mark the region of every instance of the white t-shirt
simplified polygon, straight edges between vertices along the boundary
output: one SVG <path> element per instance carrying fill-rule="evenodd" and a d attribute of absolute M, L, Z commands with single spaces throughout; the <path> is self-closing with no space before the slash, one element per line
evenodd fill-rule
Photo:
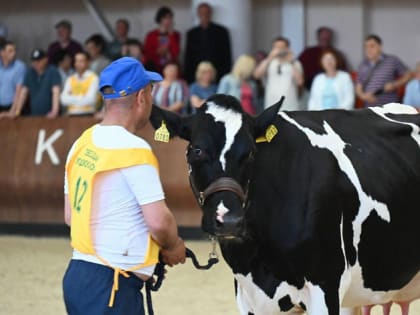
<path fill-rule="evenodd" d="M 282 96 L 286 97 L 280 110 L 300 110 L 300 105 L 298 97 L 298 87 L 293 77 L 293 68 L 296 67 L 300 72 L 304 72 L 300 62 L 296 60 L 293 65 L 290 63 L 282 63 L 276 58 L 271 61 L 267 69 L 265 93 L 265 98 L 264 109 L 278 102 Z"/>
<path fill-rule="evenodd" d="M 141 206 L 164 199 L 164 194 L 157 170 L 152 165 L 138 165 L 130 167 L 99 173 L 95 176 L 92 200 L 91 225 L 92 241 L 97 254 L 115 267 L 127 269 L 144 262 L 147 248 L 148 228 L 144 219 Z M 106 126 L 96 125 L 92 134 L 94 144 L 99 147 L 112 149 L 145 148 L 150 149 L 149 144 L 120 126 Z M 84 254 L 74 249 L 72 258 L 95 263 L 102 264 L 95 256 Z M 134 271 L 146 275 L 153 275 L 154 266 Z M 65 175 L 64 193 L 68 194 L 67 173 Z M 74 152 L 74 143 L 67 157 L 68 161 Z"/>

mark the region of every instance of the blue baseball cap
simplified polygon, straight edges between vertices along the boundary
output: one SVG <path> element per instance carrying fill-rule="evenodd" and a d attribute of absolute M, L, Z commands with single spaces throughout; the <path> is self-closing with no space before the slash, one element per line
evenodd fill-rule
<path fill-rule="evenodd" d="M 110 64 L 101 72 L 100 76 L 99 89 L 104 99 L 111 99 L 123 97 L 137 92 L 151 82 L 156 82 L 164 80 L 161 75 L 155 72 L 146 71 L 143 65 L 137 60 L 131 57 L 124 57 L 114 61 Z M 111 87 L 114 93 L 104 93 L 103 88 L 106 87 Z"/>

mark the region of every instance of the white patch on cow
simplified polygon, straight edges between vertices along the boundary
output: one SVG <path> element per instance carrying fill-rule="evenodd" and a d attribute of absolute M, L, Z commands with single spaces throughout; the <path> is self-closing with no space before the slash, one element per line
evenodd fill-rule
<path fill-rule="evenodd" d="M 244 304 L 244 308 L 246 308 L 248 304 L 254 315 L 267 315 L 290 314 L 299 314 L 293 309 L 289 312 L 280 312 L 278 301 L 286 295 L 290 296 L 292 303 L 297 304 L 304 298 L 302 291 L 305 289 L 300 290 L 284 281 L 277 288 L 272 299 L 260 288 L 253 281 L 251 273 L 250 273 L 245 276 L 241 274 L 235 274 L 238 286 L 238 290 L 241 289 L 241 299 Z"/>
<path fill-rule="evenodd" d="M 351 273 L 348 268 L 349 268 L 346 255 L 344 243 L 343 230 L 343 213 L 342 215 L 340 225 L 340 232 L 341 246 L 344 259 L 344 268 L 345 268 L 342 274 L 340 279 L 339 290 L 339 298 L 340 304 L 343 299 L 345 294 L 349 287 L 351 282 Z"/>
<path fill-rule="evenodd" d="M 221 201 L 217 207 L 216 215 L 217 213 L 216 220 L 222 223 L 224 222 L 224 215 L 230 211 L 223 203 L 223 201 Z"/>
<path fill-rule="evenodd" d="M 372 211 L 376 211 L 379 216 L 385 221 L 389 223 L 390 221 L 390 214 L 387 205 L 374 199 L 366 194 L 363 189 L 354 167 L 350 159 L 346 155 L 344 151 L 346 144 L 325 120 L 323 126 L 326 133 L 324 134 L 317 134 L 311 129 L 302 126 L 293 119 L 289 117 L 286 113 L 282 112 L 279 114 L 287 121 L 295 126 L 307 136 L 312 146 L 329 150 L 335 157 L 341 170 L 345 173 L 355 188 L 358 194 L 360 204 L 358 213 L 353 223 L 353 230 L 354 234 L 353 241 L 353 246 L 357 249 L 360 241 L 361 229 L 363 223 Z"/>
<path fill-rule="evenodd" d="M 359 262 L 350 268 L 351 272 L 351 277 L 352 279 L 342 302 L 342 307 L 356 307 L 362 305 L 385 304 L 391 301 L 398 302 L 412 301 L 420 298 L 420 272 L 406 285 L 401 290 L 381 291 L 374 291 L 371 289 L 364 287 L 363 274 Z"/>
<path fill-rule="evenodd" d="M 391 103 L 385 105 L 381 107 L 370 107 L 369 109 L 375 113 L 388 121 L 409 126 L 412 128 L 411 136 L 417 143 L 420 147 L 420 127 L 412 123 L 403 122 L 387 117 L 386 114 L 405 114 L 418 115 L 417 110 L 413 107 L 396 103 Z"/>
<path fill-rule="evenodd" d="M 325 296 L 325 294 L 323 290 L 317 285 L 312 284 L 311 282 L 307 281 L 305 285 L 305 286 L 309 292 L 309 302 L 307 305 L 307 313 L 311 315 L 319 315 L 330 314 L 326 305 Z"/>
<path fill-rule="evenodd" d="M 208 107 L 205 113 L 212 115 L 215 121 L 224 123 L 225 127 L 226 137 L 226 141 L 219 158 L 223 171 L 226 167 L 226 160 L 225 155 L 230 149 L 234 141 L 236 135 L 242 126 L 242 115 L 232 110 L 224 108 L 218 105 L 213 102 L 207 102 Z"/>

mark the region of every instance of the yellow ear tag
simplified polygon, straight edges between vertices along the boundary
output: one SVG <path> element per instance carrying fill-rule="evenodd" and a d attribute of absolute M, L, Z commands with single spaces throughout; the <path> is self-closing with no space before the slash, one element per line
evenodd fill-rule
<path fill-rule="evenodd" d="M 273 138 L 277 135 L 278 131 L 278 129 L 273 125 L 271 125 L 266 129 L 265 136 L 262 136 L 256 139 L 256 143 L 269 142 L 271 142 Z"/>
<path fill-rule="evenodd" d="M 166 125 L 165 121 L 162 121 L 162 123 L 160 127 L 156 130 L 154 136 L 154 140 L 157 141 L 168 143 L 170 139 L 170 134 L 166 126 Z"/>

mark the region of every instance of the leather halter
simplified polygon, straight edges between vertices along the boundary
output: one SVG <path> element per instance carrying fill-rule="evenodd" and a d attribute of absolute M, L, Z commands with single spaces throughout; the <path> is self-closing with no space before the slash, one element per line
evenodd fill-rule
<path fill-rule="evenodd" d="M 239 199 L 242 205 L 244 205 L 247 199 L 247 195 L 244 191 L 240 184 L 234 179 L 230 177 L 222 177 L 218 178 L 214 181 L 203 191 L 198 191 L 190 174 L 189 178 L 191 186 L 195 196 L 197 199 L 201 207 L 203 207 L 206 199 L 215 193 L 225 191 L 229 191 L 234 193 Z"/>

